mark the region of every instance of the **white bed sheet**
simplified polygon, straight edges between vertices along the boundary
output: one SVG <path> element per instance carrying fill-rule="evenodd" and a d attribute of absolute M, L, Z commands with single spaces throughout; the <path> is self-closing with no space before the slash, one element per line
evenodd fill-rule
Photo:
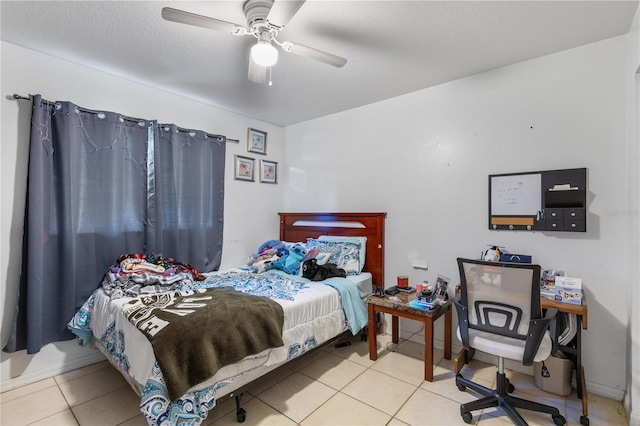
<path fill-rule="evenodd" d="M 212 379 L 193 389 L 196 390 L 202 389 L 215 384 L 226 377 L 234 377 L 234 379 L 218 392 L 218 397 L 224 396 L 251 382 L 272 370 L 283 364 L 288 359 L 283 359 L 277 354 L 272 353 L 272 360 L 278 360 L 274 363 L 270 362 L 264 362 L 260 363 L 260 360 L 267 356 L 264 352 L 254 357 L 248 357 L 240 363 L 225 367 L 218 372 Z M 348 276 L 346 278 L 357 286 L 360 296 L 364 301 L 372 292 L 372 275 L 366 271 L 358 275 Z M 315 327 L 324 327 L 328 326 L 332 329 L 325 329 L 323 334 L 332 334 L 322 341 L 316 343 L 321 344 L 341 333 L 347 329 L 344 327 L 338 331 L 332 326 L 333 320 L 328 324 L 323 324 L 327 319 L 316 321 Z M 310 312 L 315 311 L 322 316 L 322 311 L 329 309 L 335 314 L 335 310 L 326 306 L 322 309 L 316 305 L 317 301 L 309 300 L 304 303 L 309 303 L 311 311 L 307 311 L 306 318 L 299 317 L 296 319 L 288 318 L 293 321 L 303 321 L 308 322 Z M 304 333 L 307 326 L 303 326 L 301 322 L 297 327 L 300 332 Z M 286 325 L 287 317 L 287 311 L 285 311 L 285 325 L 284 330 L 288 329 Z M 297 299 L 293 304 L 300 303 Z M 285 346 L 287 346 L 287 339 L 285 338 Z M 324 287 L 329 287 L 323 284 Z"/>

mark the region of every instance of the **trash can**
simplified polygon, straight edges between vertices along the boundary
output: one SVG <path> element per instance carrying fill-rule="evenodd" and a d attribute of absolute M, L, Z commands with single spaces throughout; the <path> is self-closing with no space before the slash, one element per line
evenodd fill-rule
<path fill-rule="evenodd" d="M 534 382 L 537 387 L 547 392 L 562 396 L 567 396 L 571 394 L 572 389 L 571 385 L 572 365 L 569 359 L 552 356 L 543 361 L 534 363 Z"/>

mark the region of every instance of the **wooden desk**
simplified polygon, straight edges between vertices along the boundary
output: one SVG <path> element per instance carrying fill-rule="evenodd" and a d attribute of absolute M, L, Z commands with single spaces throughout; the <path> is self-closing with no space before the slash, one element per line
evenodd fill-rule
<path fill-rule="evenodd" d="M 368 302 L 368 331 L 369 353 L 371 361 L 377 359 L 376 313 L 387 313 L 392 315 L 392 342 L 399 343 L 399 317 L 420 321 L 424 323 L 425 352 L 424 377 L 426 381 L 433 381 L 433 341 L 434 321 L 444 315 L 444 359 L 451 359 L 452 310 L 452 299 L 444 305 L 432 310 L 423 310 L 412 307 L 406 304 L 416 297 L 415 293 L 401 293 L 395 295 L 402 299 L 400 303 L 390 301 L 388 296 L 381 298 L 369 295 Z"/>
<path fill-rule="evenodd" d="M 555 301 L 555 300 L 545 297 L 541 297 L 541 306 L 543 309 L 554 308 L 558 309 L 558 311 L 568 313 L 572 313 L 577 315 L 581 317 L 582 329 L 587 329 L 588 311 L 588 307 L 586 298 L 583 292 L 582 305 L 577 305 Z"/>
<path fill-rule="evenodd" d="M 581 329 L 587 329 L 588 321 L 588 306 L 586 298 L 583 291 L 582 301 L 582 305 L 576 305 L 559 302 L 545 297 L 541 297 L 541 306 L 543 309 L 556 308 L 560 312 L 575 314 L 577 319 L 578 325 L 575 339 L 575 348 L 568 346 L 558 346 L 557 339 L 558 334 L 554 322 L 551 327 L 551 332 L 554 341 L 553 346 L 554 353 L 558 348 L 565 352 L 575 354 L 576 358 L 576 381 L 578 398 L 582 399 L 582 415 L 580 421 L 581 425 L 589 425 L 588 412 L 588 404 L 586 384 L 584 370 L 582 365 L 581 346 Z"/>

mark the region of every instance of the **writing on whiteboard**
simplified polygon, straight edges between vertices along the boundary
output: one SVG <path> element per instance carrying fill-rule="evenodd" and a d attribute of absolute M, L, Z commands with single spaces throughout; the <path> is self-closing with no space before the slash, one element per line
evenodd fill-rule
<path fill-rule="evenodd" d="M 536 215 L 541 208 L 541 173 L 534 174 L 524 174 L 500 176 L 491 176 L 491 216 L 511 216 Z"/>

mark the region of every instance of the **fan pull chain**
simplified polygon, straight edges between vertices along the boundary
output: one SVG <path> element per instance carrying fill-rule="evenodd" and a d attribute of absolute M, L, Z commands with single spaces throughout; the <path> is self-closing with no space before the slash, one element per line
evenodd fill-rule
<path fill-rule="evenodd" d="M 270 65 L 269 70 L 269 86 L 270 86 L 274 85 L 272 84 L 272 80 L 271 75 L 272 77 L 271 71 L 272 73 L 272 68 Z"/>

